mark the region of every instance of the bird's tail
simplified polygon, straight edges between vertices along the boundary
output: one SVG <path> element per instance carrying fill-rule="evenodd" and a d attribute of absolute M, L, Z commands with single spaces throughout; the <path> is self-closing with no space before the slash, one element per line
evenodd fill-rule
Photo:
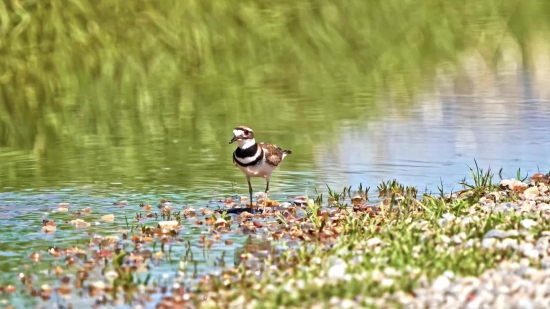
<path fill-rule="evenodd" d="M 283 152 L 282 150 L 283 154 L 288 155 L 288 154 L 292 154 L 292 151 L 290 150 L 283 150 Z"/>

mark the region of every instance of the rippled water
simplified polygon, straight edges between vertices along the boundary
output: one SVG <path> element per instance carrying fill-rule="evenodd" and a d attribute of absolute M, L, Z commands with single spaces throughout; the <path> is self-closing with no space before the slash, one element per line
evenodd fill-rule
<path fill-rule="evenodd" d="M 389 113 L 381 119 L 356 123 L 344 123 L 336 134 L 337 145 L 320 145 L 315 156 L 315 164 L 321 167 L 321 179 L 336 186 L 366 184 L 372 186 L 380 180 L 396 179 L 407 184 L 415 185 L 421 190 L 435 191 L 442 184 L 446 191 L 461 189 L 457 182 L 469 176 L 469 167 L 475 168 L 475 159 L 481 168 L 491 167 L 496 176 L 502 167 L 502 177 L 515 177 L 519 168 L 523 175 L 539 172 L 547 173 L 550 169 L 550 136 L 548 132 L 550 117 L 549 93 L 544 85 L 550 80 L 548 75 L 533 80 L 533 72 L 509 72 L 481 77 L 477 74 L 466 80 L 448 78 L 434 86 L 433 92 L 419 96 L 419 106 L 410 110 L 407 116 Z M 462 90 L 459 83 L 465 83 L 469 86 Z"/>

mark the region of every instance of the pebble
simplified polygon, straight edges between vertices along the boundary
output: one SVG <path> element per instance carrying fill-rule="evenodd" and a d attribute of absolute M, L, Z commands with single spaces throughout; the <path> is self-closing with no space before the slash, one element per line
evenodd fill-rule
<path fill-rule="evenodd" d="M 498 240 L 495 238 L 484 238 L 482 242 L 482 248 L 486 249 L 490 249 L 494 248 L 498 244 Z"/>
<path fill-rule="evenodd" d="M 507 212 L 511 212 L 513 209 L 514 211 L 519 209 L 519 205 L 517 203 L 505 202 L 507 203 L 502 203 L 497 206 L 496 207 L 496 211 L 500 213 Z"/>
<path fill-rule="evenodd" d="M 342 259 L 338 258 L 333 261 L 331 261 L 332 266 L 328 269 L 327 275 L 328 279 L 333 280 L 341 280 L 345 278 L 345 274 L 347 269 L 347 263 Z"/>
<path fill-rule="evenodd" d="M 494 229 L 489 231 L 485 234 L 484 238 L 500 238 L 515 237 L 519 236 L 519 232 L 517 230 L 513 230 L 505 231 L 497 229 Z"/>
<path fill-rule="evenodd" d="M 383 244 L 382 240 L 379 240 L 381 239 L 374 237 L 376 238 L 372 238 L 367 241 L 367 246 L 369 247 L 373 247 L 378 246 Z"/>
<path fill-rule="evenodd" d="M 526 196 L 526 198 L 529 194 L 529 196 L 533 196 L 535 197 L 539 195 L 539 191 L 538 187 L 534 186 L 532 187 L 530 187 L 525 190 L 524 193 Z"/>
<path fill-rule="evenodd" d="M 443 276 L 440 276 L 433 282 L 432 287 L 434 290 L 439 291 L 443 291 L 448 288 L 451 284 L 451 283 L 450 279 L 446 276 L 442 275 Z"/>
<path fill-rule="evenodd" d="M 500 243 L 498 246 L 499 249 L 501 249 L 505 250 L 510 248 L 512 249 L 516 249 L 518 246 L 517 240 L 512 238 L 504 238 Z"/>
<path fill-rule="evenodd" d="M 536 208 L 536 211 L 540 211 L 548 213 L 550 213 L 550 204 L 546 203 L 539 203 Z"/>
<path fill-rule="evenodd" d="M 537 225 L 537 222 L 531 219 L 525 219 L 520 222 L 520 223 L 523 228 L 527 229 L 531 229 L 533 227 Z"/>

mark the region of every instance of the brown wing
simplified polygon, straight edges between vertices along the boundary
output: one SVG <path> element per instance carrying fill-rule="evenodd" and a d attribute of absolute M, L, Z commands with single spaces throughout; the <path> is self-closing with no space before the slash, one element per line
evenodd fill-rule
<path fill-rule="evenodd" d="M 265 143 L 260 143 L 260 145 L 264 151 L 264 156 L 267 163 L 275 167 L 279 165 L 282 159 L 283 155 L 283 150 L 280 148 L 274 145 Z"/>

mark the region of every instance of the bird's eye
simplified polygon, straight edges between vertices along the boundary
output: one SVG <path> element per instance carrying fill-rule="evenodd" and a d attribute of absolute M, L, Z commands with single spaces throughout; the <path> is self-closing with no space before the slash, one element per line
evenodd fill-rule
<path fill-rule="evenodd" d="M 250 131 L 244 130 L 243 132 L 244 136 L 248 136 L 249 132 Z"/>

